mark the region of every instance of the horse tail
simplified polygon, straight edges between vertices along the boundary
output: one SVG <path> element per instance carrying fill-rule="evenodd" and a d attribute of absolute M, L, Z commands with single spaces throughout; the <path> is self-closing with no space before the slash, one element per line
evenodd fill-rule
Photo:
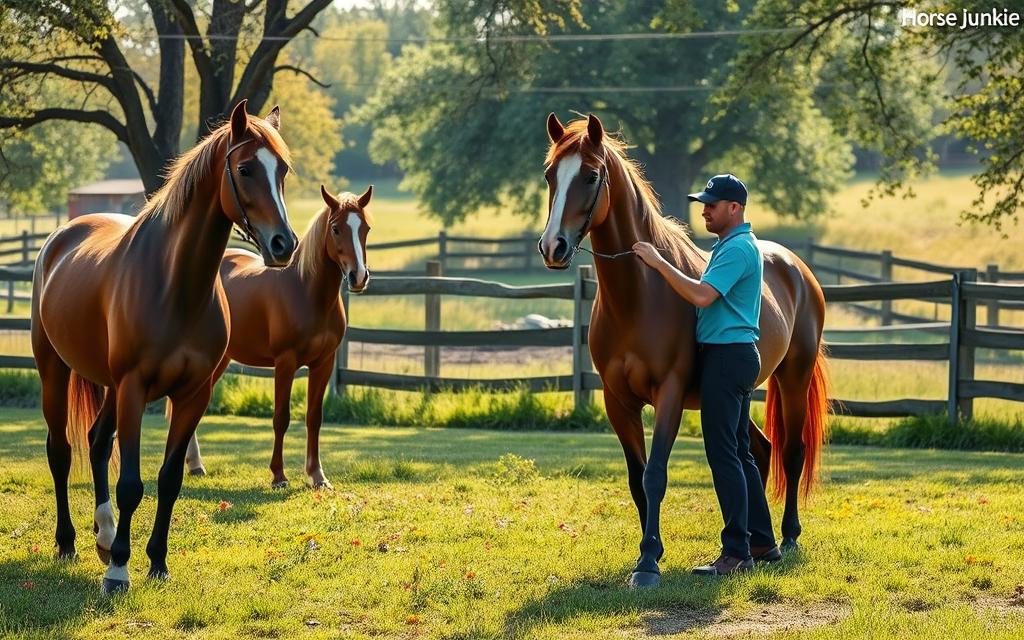
<path fill-rule="evenodd" d="M 804 462 L 801 480 L 801 493 L 805 498 L 818 483 L 818 473 L 821 455 L 827 436 L 828 419 L 830 411 L 829 397 L 830 387 L 826 359 L 823 349 L 819 346 L 808 390 L 806 416 L 802 435 L 805 448 Z"/>
<path fill-rule="evenodd" d="M 770 465 L 771 473 L 769 474 L 770 486 L 769 490 L 771 498 L 777 502 L 785 496 L 786 480 L 783 470 L 783 450 L 784 428 L 782 420 L 781 397 L 777 380 L 774 375 L 769 378 L 765 402 L 765 419 L 764 430 L 771 443 L 771 456 Z"/>
<path fill-rule="evenodd" d="M 830 386 L 824 349 L 819 348 L 813 367 L 807 393 L 805 419 L 801 435 L 804 448 L 804 456 L 801 477 L 801 495 L 806 498 L 817 483 L 821 454 L 826 438 L 828 418 L 830 412 L 829 397 Z M 773 375 L 769 381 L 766 396 L 765 432 L 771 442 L 770 481 L 770 495 L 773 500 L 779 501 L 785 498 L 787 482 L 784 466 L 784 451 L 785 429 L 783 421 L 780 389 L 776 379 Z"/>
<path fill-rule="evenodd" d="M 103 388 L 72 371 L 70 377 L 67 396 L 68 402 L 66 436 L 72 448 L 74 465 L 77 469 L 87 465 L 86 461 L 88 456 L 89 440 L 89 431 L 99 413 L 103 398 Z"/>

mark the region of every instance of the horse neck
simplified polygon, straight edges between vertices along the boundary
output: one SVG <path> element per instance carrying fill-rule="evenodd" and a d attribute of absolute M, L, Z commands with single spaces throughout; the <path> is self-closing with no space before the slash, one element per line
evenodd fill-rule
<path fill-rule="evenodd" d="M 300 242 L 290 266 L 296 270 L 310 298 L 318 308 L 327 308 L 338 303 L 343 276 L 341 267 L 327 253 L 327 239 L 325 235 L 313 238 L 308 234 Z M 297 268 L 303 261 L 307 252 L 311 253 L 315 263 L 312 274 L 304 274 Z M 325 234 L 330 226 L 324 225 Z"/>
<path fill-rule="evenodd" d="M 173 217 L 162 216 L 165 249 L 164 259 L 168 272 L 168 289 L 173 302 L 181 312 L 204 311 L 203 302 L 210 299 L 218 277 L 219 268 L 230 236 L 232 225 L 221 205 L 220 182 L 224 162 L 218 162 L 207 174 L 207 178 L 197 185 L 184 210 Z"/>
<path fill-rule="evenodd" d="M 612 254 L 630 250 L 637 241 L 652 241 L 651 233 L 642 219 L 642 199 L 624 166 L 609 152 L 606 165 L 608 173 L 607 184 L 610 200 L 610 208 L 604 220 L 590 231 L 591 242 L 594 252 Z M 640 303 L 654 299 L 646 293 L 654 281 L 661 276 L 645 265 L 635 256 L 627 255 L 613 259 L 594 257 L 597 274 L 600 299 L 609 304 L 609 309 L 629 310 L 639 308 Z"/>

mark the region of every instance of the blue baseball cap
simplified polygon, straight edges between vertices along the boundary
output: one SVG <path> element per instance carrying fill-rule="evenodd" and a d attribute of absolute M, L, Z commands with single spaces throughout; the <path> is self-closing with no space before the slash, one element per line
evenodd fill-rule
<path fill-rule="evenodd" d="M 745 206 L 747 199 L 747 190 L 743 182 L 733 174 L 721 174 L 713 177 L 709 180 L 704 191 L 687 195 L 690 201 L 697 201 L 708 204 L 713 204 L 721 200 L 734 201 Z"/>

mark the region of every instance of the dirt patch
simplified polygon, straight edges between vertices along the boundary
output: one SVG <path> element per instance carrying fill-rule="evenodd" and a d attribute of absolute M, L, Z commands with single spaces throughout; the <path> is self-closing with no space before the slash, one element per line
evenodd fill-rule
<path fill-rule="evenodd" d="M 806 629 L 835 624 L 850 614 L 849 607 L 833 604 L 818 604 L 797 606 L 788 604 L 775 604 L 741 612 L 713 609 L 677 609 L 649 613 L 644 618 L 644 627 L 636 637 L 662 637 L 693 632 L 717 638 L 759 637 L 765 634 Z"/>
<path fill-rule="evenodd" d="M 1014 593 L 1008 597 L 1001 597 L 992 595 L 980 597 L 974 601 L 974 609 L 981 610 L 993 611 L 1003 616 L 1009 615 L 1020 616 L 1024 617 L 1024 585 L 1018 585 Z"/>

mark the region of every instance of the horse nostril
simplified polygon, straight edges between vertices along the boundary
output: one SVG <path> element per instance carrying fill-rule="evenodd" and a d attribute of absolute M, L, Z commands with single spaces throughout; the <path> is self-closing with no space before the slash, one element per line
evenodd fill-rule
<path fill-rule="evenodd" d="M 281 257 L 289 254 L 294 244 L 290 242 L 281 234 L 275 234 L 272 238 L 269 245 L 271 253 L 275 257 Z"/>
<path fill-rule="evenodd" d="M 564 259 L 568 249 L 568 243 L 565 238 L 560 236 L 556 241 L 556 246 L 553 255 L 555 259 L 560 261 Z"/>
<path fill-rule="evenodd" d="M 349 272 L 348 277 L 348 281 L 350 288 L 354 288 L 357 284 L 357 276 L 355 272 Z"/>

